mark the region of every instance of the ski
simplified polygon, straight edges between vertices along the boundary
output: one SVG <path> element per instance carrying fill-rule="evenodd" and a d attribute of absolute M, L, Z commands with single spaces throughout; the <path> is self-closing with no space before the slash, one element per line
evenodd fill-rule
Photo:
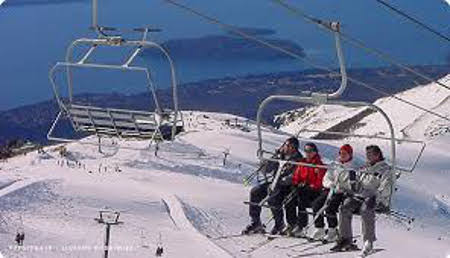
<path fill-rule="evenodd" d="M 359 248 L 357 249 L 355 249 L 343 251 L 333 251 L 329 250 L 323 251 L 315 251 L 306 253 L 302 253 L 297 255 L 293 254 L 288 254 L 288 257 L 295 258 L 307 257 L 314 256 L 327 256 L 338 253 L 347 253 L 361 251 Z M 298 252 L 303 252 L 320 246 L 324 244 L 318 244 L 313 247 L 306 249 L 308 248 L 306 248 Z"/>
<path fill-rule="evenodd" d="M 305 241 L 307 242 L 302 242 L 289 245 L 285 246 L 279 245 L 275 245 L 274 248 L 281 249 L 292 249 L 292 248 L 301 246 L 310 244 L 312 242 L 310 241 Z"/>
<path fill-rule="evenodd" d="M 292 255 L 289 257 L 296 257 L 294 253 L 304 253 L 304 252 L 312 250 L 325 245 L 330 244 L 327 242 L 322 242 L 318 240 L 314 242 L 312 242 L 310 241 L 306 243 L 304 243 L 302 244 L 315 243 L 313 245 L 305 247 L 305 248 L 297 250 L 298 249 L 293 249 L 292 252 L 287 256 Z"/>
<path fill-rule="evenodd" d="M 378 248 L 376 249 L 374 249 L 369 252 L 366 254 L 362 253 L 355 257 L 360 258 L 364 258 L 376 253 L 380 252 L 385 250 L 386 249 Z"/>
<path fill-rule="evenodd" d="M 247 249 L 244 249 L 240 251 L 247 254 L 250 254 L 254 252 L 259 249 L 268 244 L 274 240 L 274 238 L 270 239 L 268 238 L 264 240 Z"/>
<path fill-rule="evenodd" d="M 262 236 L 265 234 L 257 233 L 253 234 L 249 234 L 235 233 L 237 234 L 233 234 L 218 236 L 212 236 L 208 234 L 207 233 L 206 237 L 212 240 L 217 240 L 226 239 L 242 237 Z"/>

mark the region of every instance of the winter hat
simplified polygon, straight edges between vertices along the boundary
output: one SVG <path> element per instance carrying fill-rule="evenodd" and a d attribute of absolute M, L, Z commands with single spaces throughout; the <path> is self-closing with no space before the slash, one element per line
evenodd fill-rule
<path fill-rule="evenodd" d="M 351 145 L 347 144 L 345 144 L 341 146 L 340 151 L 343 150 L 348 153 L 352 158 L 353 156 L 353 147 L 352 149 Z"/>
<path fill-rule="evenodd" d="M 307 143 L 306 143 L 304 147 L 306 148 L 307 146 L 311 148 L 313 151 L 317 153 L 318 152 L 318 148 L 317 147 L 314 143 L 310 142 L 309 142 Z"/>

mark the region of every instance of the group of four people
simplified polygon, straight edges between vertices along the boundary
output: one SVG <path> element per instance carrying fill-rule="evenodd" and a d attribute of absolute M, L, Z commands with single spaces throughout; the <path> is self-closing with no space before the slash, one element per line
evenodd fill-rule
<path fill-rule="evenodd" d="M 273 215 L 274 225 L 270 233 L 298 237 L 303 237 L 330 242 L 337 241 L 332 251 L 340 251 L 358 248 L 353 244 L 352 225 L 352 217 L 354 213 L 360 214 L 362 222 L 362 234 L 364 243 L 363 252 L 371 252 L 375 238 L 375 209 L 388 210 L 392 183 L 389 166 L 385 161 L 381 149 L 375 145 L 366 146 L 366 166 L 354 170 L 353 155 L 353 149 L 348 143 L 340 147 L 337 162 L 327 168 L 322 162 L 317 146 L 313 143 L 307 143 L 304 147 L 305 158 L 299 151 L 299 142 L 296 137 L 291 137 L 277 150 L 272 160 L 263 163 L 259 170 L 264 179 L 258 178 L 258 184 L 251 189 L 249 212 L 252 221 L 241 233 L 246 234 L 265 233 L 265 228 L 260 219 L 262 203 L 267 201 Z M 308 207 L 312 207 L 315 229 L 312 235 L 308 235 Z M 328 230 L 325 230 L 325 217 L 328 225 Z"/>

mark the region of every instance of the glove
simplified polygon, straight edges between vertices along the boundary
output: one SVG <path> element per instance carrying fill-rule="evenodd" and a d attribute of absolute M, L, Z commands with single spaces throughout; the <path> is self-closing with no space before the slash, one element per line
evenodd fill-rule
<path fill-rule="evenodd" d="M 357 190 L 356 172 L 357 171 L 352 170 L 350 171 L 349 172 L 349 177 L 351 189 L 354 192 L 358 191 Z"/>
<path fill-rule="evenodd" d="M 365 203 L 366 201 L 366 206 L 370 209 L 374 209 L 376 205 L 376 198 L 377 197 L 374 196 L 366 198 Z"/>
<path fill-rule="evenodd" d="M 350 170 L 349 173 L 349 180 L 352 182 L 356 181 L 356 171 L 352 170 Z"/>

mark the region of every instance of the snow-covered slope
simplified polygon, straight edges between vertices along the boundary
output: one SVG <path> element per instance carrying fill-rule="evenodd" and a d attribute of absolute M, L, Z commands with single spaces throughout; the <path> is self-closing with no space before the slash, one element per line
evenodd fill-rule
<path fill-rule="evenodd" d="M 274 122 L 280 125 L 281 130 L 295 135 L 300 131 L 305 129 L 312 130 L 327 130 L 345 120 L 356 116 L 367 109 L 365 108 L 351 108 L 335 105 L 322 105 L 317 107 L 307 107 L 295 110 L 285 112 L 275 117 Z M 317 135 L 317 133 L 311 132 L 302 132 L 301 136 L 312 137 Z"/>
<path fill-rule="evenodd" d="M 16 157 L 0 165 L 0 252 L 9 257 L 100 257 L 105 227 L 94 220 L 100 210 L 120 210 L 123 224 L 111 227 L 111 257 L 152 257 L 159 242 L 164 248 L 163 257 L 323 257 L 330 245 L 317 246 L 302 239 L 277 239 L 253 251 L 265 239 L 261 236 L 230 238 L 219 237 L 237 233 L 249 222 L 247 207 L 242 202 L 248 199 L 249 187 L 244 187 L 241 182 L 243 177 L 255 169 L 257 140 L 255 126 L 238 117 L 240 126 L 228 126 L 225 121 L 236 118 L 230 115 L 213 113 L 186 112 L 187 130 L 175 142 L 162 144 L 156 158 L 153 149 L 145 150 L 148 142 L 132 141 L 118 141 L 119 146 L 134 147 L 142 150 L 122 148 L 113 156 L 107 157 L 98 153 L 96 146 L 74 143 L 66 145 L 70 158 L 60 157 L 55 146 L 45 148 L 46 154 L 30 153 L 25 156 Z M 377 220 L 378 240 L 375 247 L 381 250 L 372 257 L 446 257 L 450 252 L 449 217 L 443 212 L 450 189 L 443 184 L 436 184 L 431 198 L 425 193 L 404 187 L 396 198 L 396 209 L 417 217 L 411 231 L 403 224 L 382 216 Z M 265 129 L 264 145 L 269 149 L 274 149 L 287 137 L 284 133 Z M 438 156 L 439 163 L 433 164 L 434 156 L 427 156 L 426 160 L 434 170 L 446 171 L 449 162 Z M 318 146 L 326 160 L 333 159 L 337 151 L 336 147 L 323 144 Z M 17 231 L 25 231 L 25 247 L 19 248 L 15 245 L 14 238 Z M 450 139 L 443 139 L 441 145 L 431 146 L 437 151 L 450 145 Z M 418 173 L 405 180 L 405 185 L 412 185 Z M 448 174 L 442 172 L 441 179 L 450 183 Z M 355 221 L 355 231 L 360 232 L 358 217 Z M 336 257 L 349 257 L 344 253 L 332 255 Z M 265 221 L 269 215 L 266 211 L 262 214 Z M 224 166 L 224 153 L 229 153 Z M 419 206 L 420 212 L 414 211 Z"/>
<path fill-rule="evenodd" d="M 407 137 L 417 139 L 430 139 L 439 135 L 439 132 L 444 133 L 448 130 L 450 126 L 449 122 L 439 118 L 392 98 L 383 98 L 378 100 L 374 103 L 385 111 L 392 120 L 398 136 L 403 137 Z M 450 114 L 450 91 L 433 83 L 426 85 L 417 87 L 398 94 L 397 96 L 448 117 Z M 360 122 L 366 125 L 357 129 L 356 132 L 363 132 L 367 134 L 381 134 L 385 127 L 385 123 L 380 114 L 371 114 Z M 450 85 L 450 74 L 439 81 L 445 84 Z"/>
<path fill-rule="evenodd" d="M 447 121 L 418 109 L 391 97 L 378 99 L 374 104 L 383 109 L 392 120 L 397 138 L 408 138 L 429 140 L 446 133 L 450 132 L 450 123 Z M 297 110 L 285 112 L 276 118 L 282 123 L 280 130 L 294 134 L 305 128 L 319 130 L 327 130 L 341 123 L 346 120 L 353 118 L 365 110 L 364 108 L 355 109 L 332 105 L 323 105 L 315 107 L 309 107 Z M 450 117 L 450 91 L 436 84 L 432 83 L 427 85 L 419 86 L 403 92 L 396 94 L 396 96 L 447 117 Z M 385 135 L 387 130 L 387 126 L 383 117 L 378 113 L 368 113 L 362 120 L 358 120 L 358 124 L 353 126 L 353 132 L 360 134 L 375 135 Z M 450 85 L 450 74 L 440 80 L 441 83 Z M 310 134 L 305 134 L 305 136 L 313 136 Z"/>

